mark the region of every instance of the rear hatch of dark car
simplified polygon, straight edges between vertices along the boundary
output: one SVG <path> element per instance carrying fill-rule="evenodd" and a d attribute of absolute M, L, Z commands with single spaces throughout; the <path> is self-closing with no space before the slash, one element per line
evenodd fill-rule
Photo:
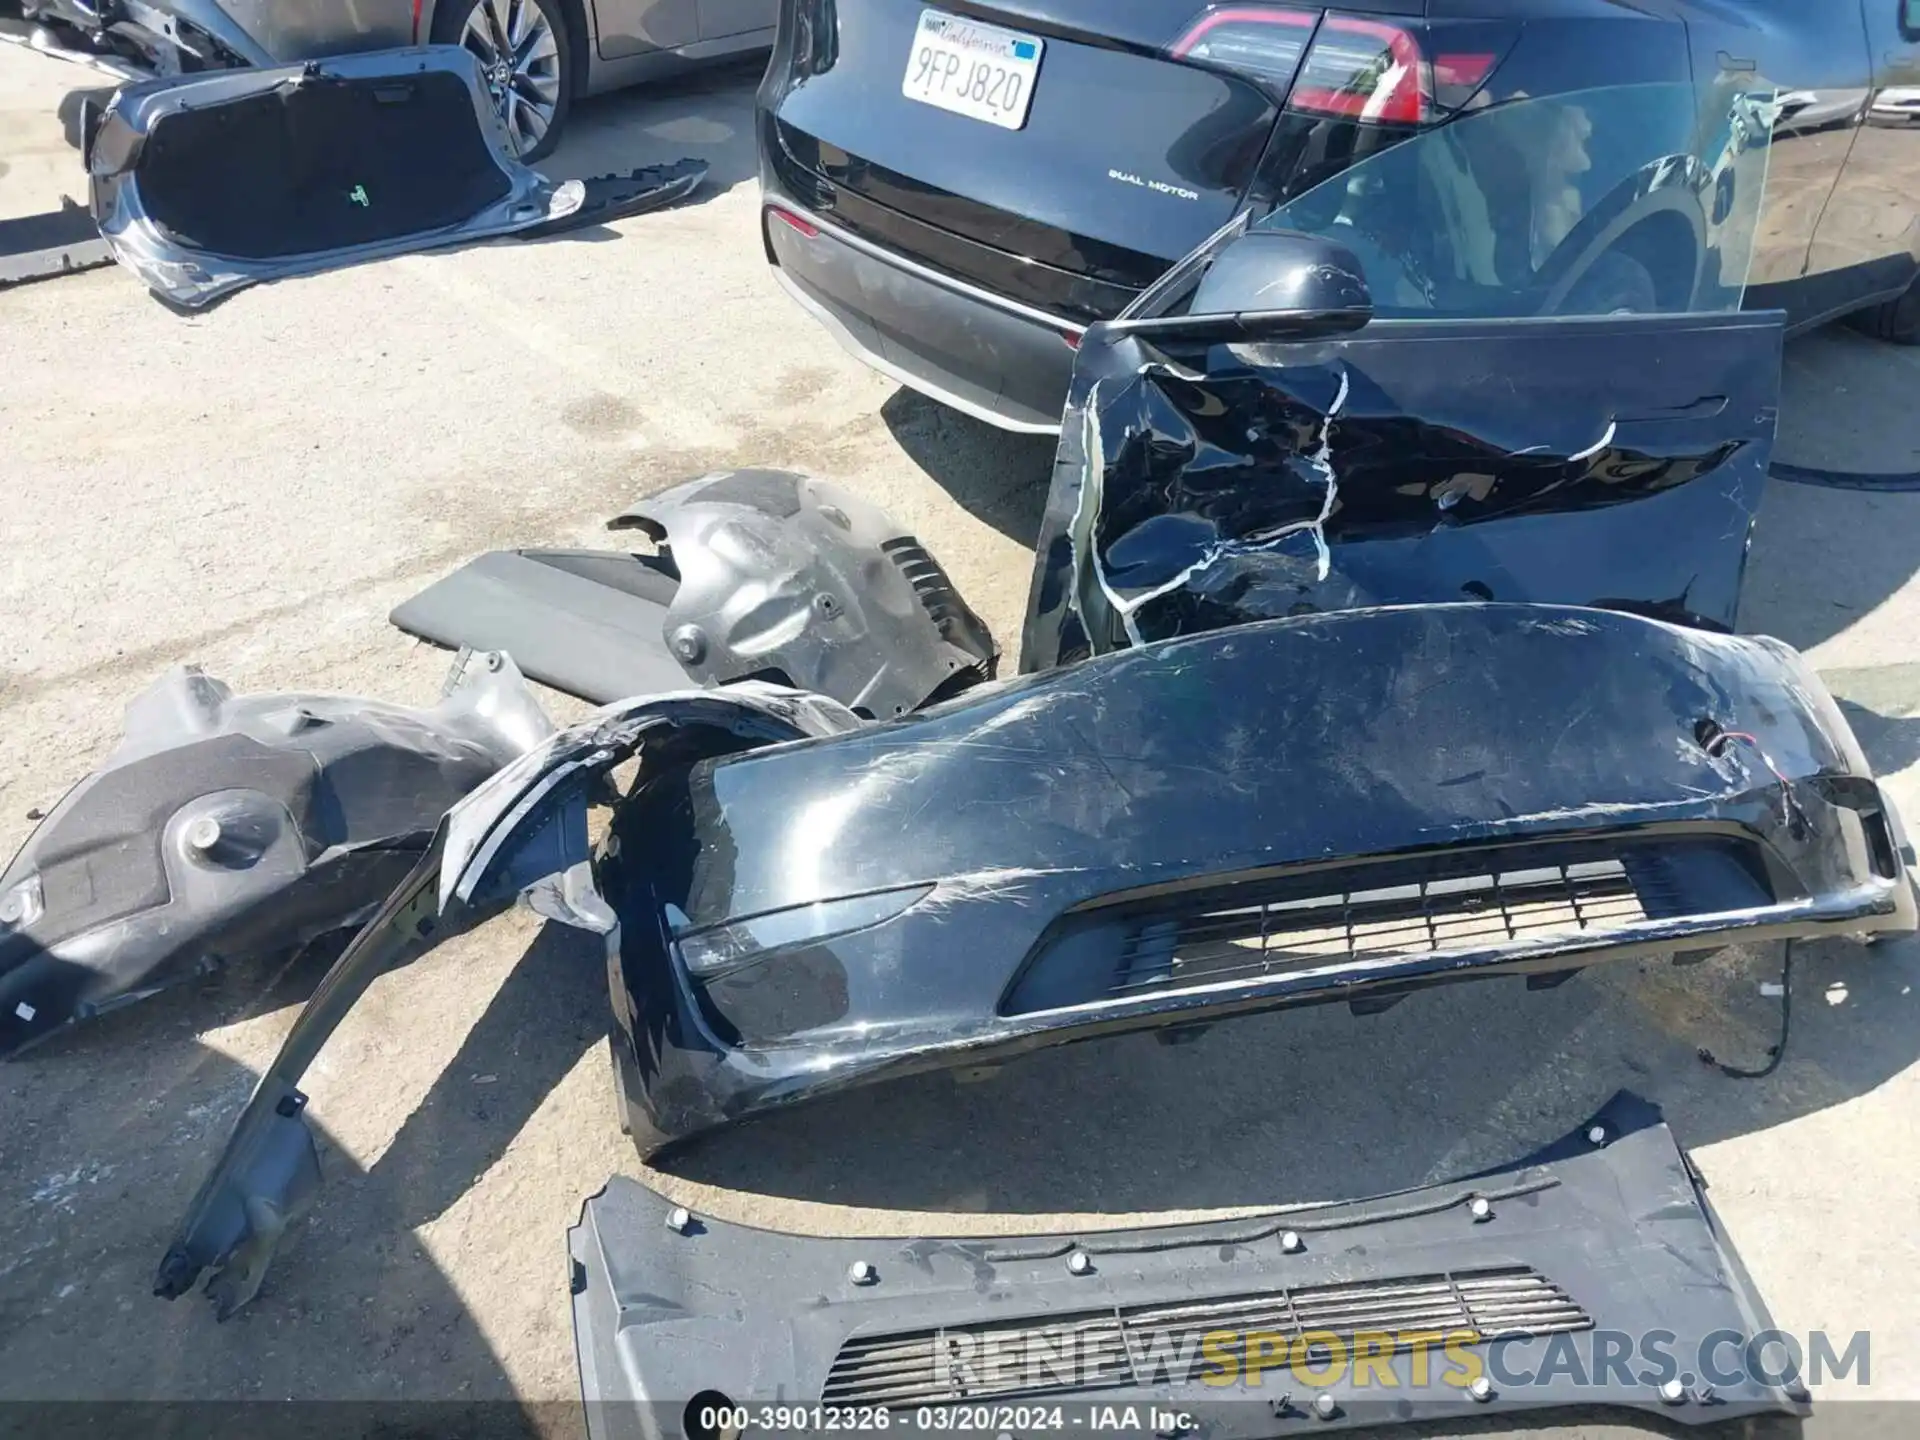
<path fill-rule="evenodd" d="M 1432 24 L 1422 20 L 1423 0 L 1364 0 L 1335 13 L 1304 5 L 1202 3 L 1198 0 L 995 0 L 989 5 L 950 0 L 932 7 L 909 0 L 789 0 L 780 44 L 763 93 L 764 146 L 773 180 L 796 203 L 894 251 L 1075 321 L 1107 317 L 1232 216 L 1241 199 L 1275 173 L 1268 155 L 1283 114 L 1297 131 L 1287 168 L 1312 147 L 1349 159 L 1441 118 L 1477 88 L 1515 33 L 1507 26 Z M 932 92 L 955 97 L 967 114 L 926 98 Z"/>

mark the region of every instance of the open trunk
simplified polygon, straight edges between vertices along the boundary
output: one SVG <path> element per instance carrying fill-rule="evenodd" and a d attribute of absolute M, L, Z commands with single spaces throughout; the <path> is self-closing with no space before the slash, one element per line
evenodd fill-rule
<path fill-rule="evenodd" d="M 229 71 L 129 85 L 114 97 L 88 150 L 94 216 L 114 256 L 164 299 L 184 308 L 202 307 L 247 284 L 527 229 L 574 213 L 587 197 L 577 181 L 557 187 L 513 159 L 473 57 L 457 47 L 415 47 L 277 68 Z"/>

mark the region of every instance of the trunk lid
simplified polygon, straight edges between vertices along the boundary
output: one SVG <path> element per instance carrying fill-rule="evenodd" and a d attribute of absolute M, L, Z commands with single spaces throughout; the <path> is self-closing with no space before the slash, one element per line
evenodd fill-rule
<path fill-rule="evenodd" d="M 1279 198 L 1277 186 L 1303 159 L 1334 170 L 1444 118 L 1464 105 L 1518 34 L 1517 26 L 1483 21 L 1427 25 L 1424 0 L 1368 0 L 1328 10 L 1311 3 L 1243 4 L 1156 0 L 1114 9 L 1083 0 L 944 0 L 937 5 L 878 0 L 796 0 L 775 65 L 764 144 L 772 174 L 795 201 L 901 254 L 1073 321 L 1107 318 L 1229 219 L 1246 198 Z"/>
<path fill-rule="evenodd" d="M 1138 289 L 1230 217 L 1247 186 L 1280 110 L 1276 96 L 1253 79 L 1165 57 L 1202 7 L 1193 0 L 1166 0 L 1114 10 L 1077 0 L 1006 0 L 991 7 L 942 5 L 943 12 L 1032 38 L 1041 47 L 1024 122 L 1017 130 L 952 112 L 903 94 L 925 6 L 885 0 L 838 0 L 817 24 L 832 37 L 775 109 L 776 148 L 808 174 L 829 183 L 795 198 L 843 213 L 848 224 L 887 225 L 871 205 L 1044 265 Z"/>

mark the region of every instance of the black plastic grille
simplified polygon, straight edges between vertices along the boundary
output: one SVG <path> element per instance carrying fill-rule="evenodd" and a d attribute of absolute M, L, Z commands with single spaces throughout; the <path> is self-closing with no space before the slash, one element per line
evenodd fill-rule
<path fill-rule="evenodd" d="M 1168 985 L 1201 984 L 1279 969 L 1309 968 L 1317 964 L 1385 956 L 1463 950 L 1619 926 L 1646 918 L 1624 867 L 1617 859 L 1546 866 L 1205 910 L 1137 927 L 1122 945 L 1122 965 L 1110 992 L 1118 996 Z"/>
<path fill-rule="evenodd" d="M 1112 895 L 1070 910 L 1050 926 L 1002 1000 L 1002 1014 L 1020 1014 L 1222 985 L 1257 984 L 1269 976 L 1325 977 L 1328 984 L 1394 960 L 1453 954 L 1490 962 L 1545 942 L 1602 948 L 1629 940 L 1631 928 L 1652 921 L 1736 914 L 1776 903 L 1771 873 L 1749 842 L 1722 833 L 1671 834 L 1468 846 L 1319 867 L 1242 873 Z"/>
<path fill-rule="evenodd" d="M 825 1403 L 902 1407 L 1037 1394 L 1067 1394 L 1122 1386 L 1187 1383 L 1203 1373 L 1202 1337 L 1222 1331 L 1278 1337 L 1289 1345 L 1337 1340 L 1350 1348 L 1357 1336 L 1384 1336 L 1394 1349 L 1409 1349 L 1414 1333 L 1471 1331 L 1483 1337 L 1530 1337 L 1591 1329 L 1593 1320 L 1562 1288 L 1530 1267 L 1504 1267 L 1333 1285 L 1299 1287 L 1214 1300 L 1120 1307 L 1051 1318 L 851 1338 L 839 1349 L 821 1396 Z"/>

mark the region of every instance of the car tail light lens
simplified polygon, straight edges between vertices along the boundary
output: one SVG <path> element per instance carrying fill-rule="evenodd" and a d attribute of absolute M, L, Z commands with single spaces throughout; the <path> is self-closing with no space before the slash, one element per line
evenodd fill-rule
<path fill-rule="evenodd" d="M 1205 11 L 1169 49 L 1170 56 L 1212 64 L 1249 76 L 1283 93 L 1291 85 L 1319 20 L 1316 13 L 1269 6 L 1224 6 Z"/>
<path fill-rule="evenodd" d="M 1414 34 L 1404 26 L 1368 18 L 1330 14 L 1322 24 L 1288 101 L 1289 109 L 1385 123 L 1419 124 L 1430 118 L 1427 101 L 1430 92 L 1426 64 Z"/>
<path fill-rule="evenodd" d="M 1247 76 L 1284 99 L 1288 110 L 1374 123 L 1408 125 L 1434 123 L 1462 107 L 1480 89 L 1518 35 L 1517 27 L 1484 22 L 1401 23 L 1372 17 L 1259 5 L 1219 5 L 1204 11 L 1168 49 L 1169 57 L 1206 64 Z"/>

